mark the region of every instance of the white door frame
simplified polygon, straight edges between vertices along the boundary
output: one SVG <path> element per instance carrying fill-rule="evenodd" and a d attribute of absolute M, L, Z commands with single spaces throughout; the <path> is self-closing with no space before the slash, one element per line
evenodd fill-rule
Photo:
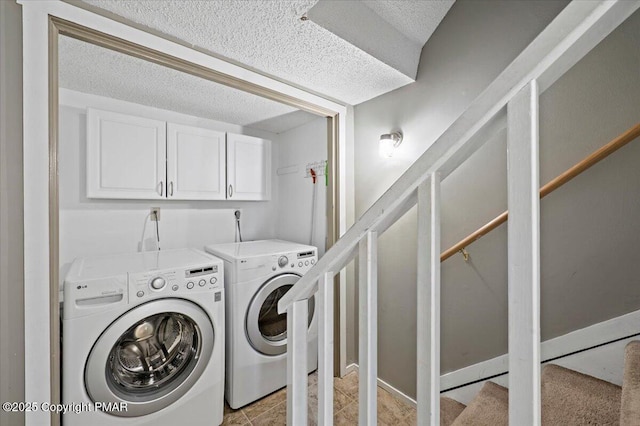
<path fill-rule="evenodd" d="M 335 102 L 250 70 L 204 53 L 59 0 L 43 2 L 17 0 L 22 6 L 23 15 L 24 177 L 24 281 L 25 319 L 25 401 L 59 403 L 59 352 L 56 345 L 58 330 L 58 204 L 57 195 L 57 39 L 61 23 L 104 34 L 107 38 L 118 39 L 133 50 L 154 51 L 186 66 L 214 77 L 210 79 L 312 112 L 329 117 L 330 139 L 337 152 L 330 152 L 336 183 L 337 196 L 332 200 L 336 210 L 337 227 L 330 239 L 334 240 L 346 231 L 347 217 L 347 122 L 352 123 L 352 108 Z M 346 324 L 344 304 L 346 297 L 346 273 L 341 273 L 338 296 L 341 303 L 336 308 L 339 313 L 340 349 L 338 356 L 340 373 L 345 372 Z M 25 414 L 26 425 L 58 424 L 59 416 L 41 410 Z"/>

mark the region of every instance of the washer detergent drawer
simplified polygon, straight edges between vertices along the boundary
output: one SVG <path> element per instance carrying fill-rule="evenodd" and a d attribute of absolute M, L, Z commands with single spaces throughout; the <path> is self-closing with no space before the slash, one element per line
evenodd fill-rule
<path fill-rule="evenodd" d="M 104 311 L 110 310 L 128 304 L 127 279 L 126 275 L 91 280 L 73 281 L 64 283 L 64 300 L 63 319 L 68 319 L 91 315 Z"/>

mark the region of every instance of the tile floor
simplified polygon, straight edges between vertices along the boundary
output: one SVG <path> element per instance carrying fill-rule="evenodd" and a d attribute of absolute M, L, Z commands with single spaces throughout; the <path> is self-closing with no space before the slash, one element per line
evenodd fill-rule
<path fill-rule="evenodd" d="M 237 410 L 233 410 L 225 404 L 225 409 L 223 425 L 251 425 L 255 426 L 270 425 L 286 425 L 286 389 L 282 389 L 264 398 Z M 334 378 L 334 425 L 358 425 L 358 376 L 355 371 L 342 378 Z M 416 424 L 416 409 L 395 397 L 385 390 L 378 387 L 378 424 L 400 426 Z M 309 425 L 316 425 L 317 415 L 317 373 L 309 375 Z"/>

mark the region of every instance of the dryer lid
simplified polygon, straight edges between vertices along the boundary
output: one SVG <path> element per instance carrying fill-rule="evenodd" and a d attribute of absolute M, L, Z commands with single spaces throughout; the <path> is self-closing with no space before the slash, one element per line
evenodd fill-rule
<path fill-rule="evenodd" d="M 280 240 L 261 240 L 236 243 L 209 245 L 204 248 L 207 252 L 220 257 L 231 262 L 238 259 L 242 259 L 283 254 L 294 252 L 312 251 L 317 252 L 317 247 Z"/>

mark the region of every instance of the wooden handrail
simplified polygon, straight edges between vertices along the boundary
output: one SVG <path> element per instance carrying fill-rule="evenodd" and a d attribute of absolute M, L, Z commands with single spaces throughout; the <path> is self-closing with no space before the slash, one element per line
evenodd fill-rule
<path fill-rule="evenodd" d="M 640 136 L 640 123 L 638 123 L 603 146 L 549 182 L 540 189 L 540 198 L 543 198 L 575 177 L 607 157 L 611 154 L 635 139 Z M 508 210 L 501 214 L 451 247 L 447 250 L 441 253 L 440 261 L 442 262 L 468 246 L 508 220 Z"/>

